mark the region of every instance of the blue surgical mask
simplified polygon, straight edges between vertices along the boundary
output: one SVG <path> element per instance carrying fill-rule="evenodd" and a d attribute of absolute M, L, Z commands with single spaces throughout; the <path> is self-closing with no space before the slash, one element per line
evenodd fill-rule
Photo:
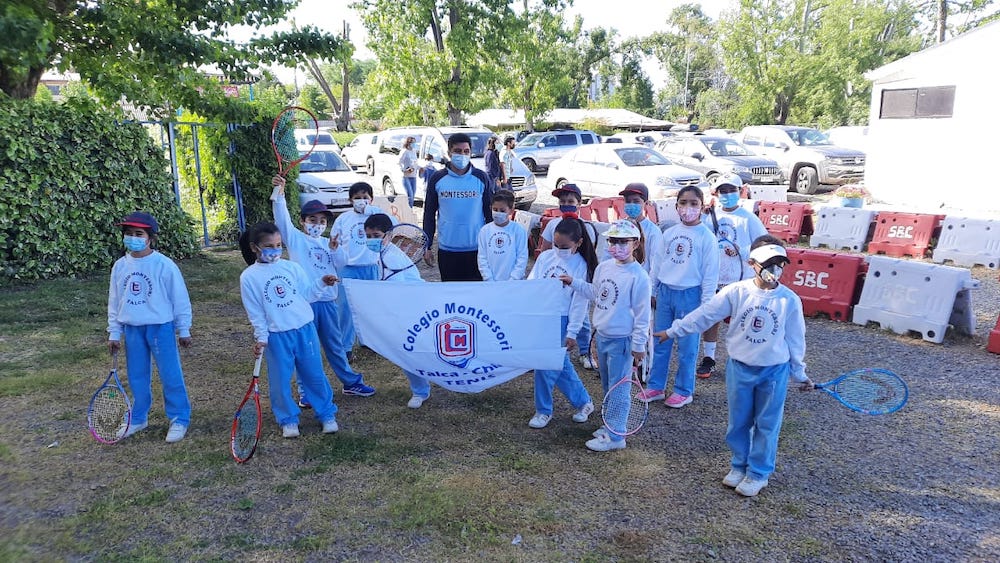
<path fill-rule="evenodd" d="M 624 211 L 627 216 L 634 219 L 639 217 L 642 213 L 643 209 L 643 204 L 635 203 L 624 203 Z"/>
<path fill-rule="evenodd" d="M 367 238 L 365 241 L 367 248 L 373 252 L 381 252 L 382 248 L 383 240 L 380 238 Z"/>
<path fill-rule="evenodd" d="M 306 234 L 311 237 L 315 238 L 321 236 L 326 229 L 326 224 L 320 224 L 306 223 L 304 229 Z"/>
<path fill-rule="evenodd" d="M 123 243 L 128 250 L 132 252 L 141 252 L 147 248 L 147 239 L 142 237 L 138 237 L 125 235 L 123 238 Z"/>
<path fill-rule="evenodd" d="M 504 225 L 508 223 L 509 219 L 509 215 L 507 212 L 497 211 L 493 211 L 492 214 L 493 221 L 498 225 Z"/>
<path fill-rule="evenodd" d="M 459 170 L 463 170 L 469 165 L 470 161 L 470 156 L 463 154 L 451 154 L 451 161 L 455 169 Z"/>
<path fill-rule="evenodd" d="M 559 205 L 559 211 L 562 213 L 578 213 L 578 205 Z"/>
<path fill-rule="evenodd" d="M 282 248 L 261 248 L 260 261 L 269 264 L 277 262 L 281 258 L 282 252 Z"/>
<path fill-rule="evenodd" d="M 730 192 L 726 193 L 720 193 L 716 196 L 719 202 L 723 208 L 733 208 L 737 206 L 739 202 L 739 194 L 736 192 Z"/>

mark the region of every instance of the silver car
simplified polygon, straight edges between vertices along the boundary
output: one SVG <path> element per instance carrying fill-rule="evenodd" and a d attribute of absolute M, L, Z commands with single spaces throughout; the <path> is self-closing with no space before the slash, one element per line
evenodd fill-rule
<path fill-rule="evenodd" d="M 679 136 L 662 140 L 655 147 L 678 164 L 697 170 L 705 174 L 709 182 L 713 183 L 714 179 L 722 175 L 733 174 L 739 175 L 745 183 L 762 184 L 780 184 L 783 180 L 781 169 L 774 159 L 756 155 L 745 146 L 731 138 L 695 135 L 691 136 Z"/>
<path fill-rule="evenodd" d="M 348 164 L 335 152 L 331 150 L 322 150 L 318 147 L 300 165 L 298 178 L 300 206 L 311 200 L 320 200 L 331 212 L 338 213 L 351 208 L 351 204 L 348 197 L 349 187 L 360 179 Z"/>
<path fill-rule="evenodd" d="M 532 133 L 523 138 L 515 147 L 516 154 L 529 170 L 536 172 L 547 169 L 552 162 L 578 147 L 600 143 L 600 137 L 592 131 L 579 130 L 557 130 L 553 131 Z"/>
<path fill-rule="evenodd" d="M 648 186 L 650 199 L 664 199 L 674 195 L 683 187 L 692 185 L 706 190 L 709 185 L 704 175 L 695 170 L 674 164 L 659 152 L 639 145 L 603 144 L 578 148 L 552 163 L 549 170 L 549 176 L 557 187 L 567 183 L 575 183 L 586 197 L 615 197 L 630 183 L 641 182 Z"/>

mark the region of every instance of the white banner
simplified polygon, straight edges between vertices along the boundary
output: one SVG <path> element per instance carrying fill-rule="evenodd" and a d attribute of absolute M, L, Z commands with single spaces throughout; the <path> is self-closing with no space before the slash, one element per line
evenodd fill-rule
<path fill-rule="evenodd" d="M 493 282 L 404 283 L 343 279 L 343 287 L 346 291 L 358 336 L 362 343 L 405 370 L 424 377 L 442 387 L 458 392 L 475 393 L 510 380 L 532 369 L 561 369 L 566 351 L 561 340 L 560 282 L 556 279 Z"/>

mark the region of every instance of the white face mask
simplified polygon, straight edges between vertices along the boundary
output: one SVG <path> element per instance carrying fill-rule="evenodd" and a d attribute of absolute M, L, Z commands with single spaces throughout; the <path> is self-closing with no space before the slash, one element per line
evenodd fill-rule
<path fill-rule="evenodd" d="M 503 212 L 493 211 L 492 213 L 493 221 L 498 225 L 504 225 L 509 222 L 509 215 L 507 212 Z"/>
<path fill-rule="evenodd" d="M 305 232 L 308 236 L 316 238 L 321 236 L 326 229 L 326 224 L 322 224 L 306 223 L 304 228 Z"/>
<path fill-rule="evenodd" d="M 555 248 L 556 254 L 558 257 L 565 260 L 572 256 L 574 250 L 570 249 Z"/>
<path fill-rule="evenodd" d="M 352 204 L 354 211 L 360 214 L 364 214 L 368 205 L 369 201 L 363 198 L 352 200 Z"/>

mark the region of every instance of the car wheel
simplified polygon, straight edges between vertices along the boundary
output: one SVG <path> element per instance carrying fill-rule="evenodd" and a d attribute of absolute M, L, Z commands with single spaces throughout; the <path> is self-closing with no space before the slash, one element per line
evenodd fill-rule
<path fill-rule="evenodd" d="M 818 178 L 816 169 L 814 168 L 804 166 L 799 168 L 795 177 L 795 188 L 798 193 L 803 194 L 813 194 L 817 191 L 818 185 Z"/>
<path fill-rule="evenodd" d="M 527 168 L 533 173 L 539 172 L 537 164 L 533 159 L 529 158 L 522 159 L 522 161 Z"/>
<path fill-rule="evenodd" d="M 372 158 L 368 158 L 366 162 L 366 171 L 368 175 L 372 177 L 375 175 L 374 166 L 374 162 Z"/>
<path fill-rule="evenodd" d="M 570 183 L 564 178 L 560 178 L 556 181 L 554 190 L 558 190 L 562 188 L 567 184 Z"/>
<path fill-rule="evenodd" d="M 383 181 L 383 192 L 386 197 L 394 197 L 396 194 L 394 184 L 390 178 L 386 177 Z"/>
<path fill-rule="evenodd" d="M 719 178 L 720 174 L 717 172 L 711 172 L 707 175 L 706 179 L 710 185 L 714 185 L 717 179 Z"/>
<path fill-rule="evenodd" d="M 519 210 L 529 211 L 532 205 L 532 202 L 520 202 L 522 203 L 517 203 L 515 204 L 515 208 Z"/>

